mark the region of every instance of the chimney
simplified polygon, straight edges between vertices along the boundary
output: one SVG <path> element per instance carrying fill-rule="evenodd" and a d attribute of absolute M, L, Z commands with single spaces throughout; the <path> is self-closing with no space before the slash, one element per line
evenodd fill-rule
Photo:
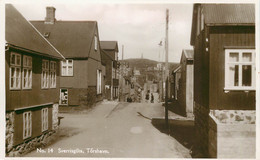
<path fill-rule="evenodd" d="M 53 7 L 46 7 L 46 11 L 45 24 L 54 24 L 55 20 L 56 22 L 55 15 L 55 10 L 57 10 Z"/>

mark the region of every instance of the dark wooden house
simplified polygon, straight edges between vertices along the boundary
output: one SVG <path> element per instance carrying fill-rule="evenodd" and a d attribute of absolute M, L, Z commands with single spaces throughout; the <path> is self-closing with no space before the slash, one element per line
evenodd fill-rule
<path fill-rule="evenodd" d="M 112 59 L 112 61 L 106 61 L 106 80 L 105 85 L 107 86 L 106 89 L 106 93 L 111 93 L 111 95 L 109 95 L 105 96 L 109 99 L 114 100 L 112 99 L 117 99 L 119 95 L 119 71 L 118 52 L 118 45 L 117 41 L 100 41 L 100 43 L 101 49 L 105 51 Z"/>
<path fill-rule="evenodd" d="M 255 64 L 256 60 L 255 43 L 255 8 L 254 4 L 195 4 L 193 10 L 192 28 L 190 45 L 194 46 L 194 97 L 196 138 L 197 142 L 196 147 L 206 157 L 230 158 L 255 157 L 255 104 L 256 71 Z"/>
<path fill-rule="evenodd" d="M 39 145 L 46 136 L 50 135 L 57 126 L 57 115 L 58 109 L 60 80 L 59 63 L 63 56 L 52 47 L 49 43 L 11 4 L 6 4 L 5 25 L 5 58 L 6 110 L 6 156 L 13 156 L 15 152 L 20 154 L 30 150 L 34 146 Z"/>
<path fill-rule="evenodd" d="M 171 78 L 172 76 L 171 91 L 171 96 L 174 100 L 178 100 L 179 85 L 179 81 L 181 76 L 181 67 L 180 65 L 178 66 L 172 70 L 172 74 Z"/>
<path fill-rule="evenodd" d="M 188 117 L 193 117 L 193 104 L 194 98 L 193 100 L 194 95 L 193 91 L 194 87 L 194 77 L 193 73 L 194 69 L 193 62 L 194 53 L 193 50 L 183 50 L 180 62 L 181 69 L 179 82 L 178 91 L 178 101 L 180 105 L 181 109 L 182 112 Z"/>
<path fill-rule="evenodd" d="M 61 65 L 60 92 L 60 105 L 90 105 L 102 99 L 102 84 L 102 72 L 101 55 L 99 39 L 98 26 L 96 21 L 57 21 L 55 18 L 55 7 L 46 7 L 46 16 L 45 21 L 30 21 L 41 33 L 43 35 L 61 52 L 62 52 L 66 60 L 61 61 Z"/>

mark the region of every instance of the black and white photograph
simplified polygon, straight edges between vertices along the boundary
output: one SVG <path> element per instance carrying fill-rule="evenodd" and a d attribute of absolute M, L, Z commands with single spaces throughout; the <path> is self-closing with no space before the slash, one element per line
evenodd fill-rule
<path fill-rule="evenodd" d="M 259 48 L 259 0 L 233 1 L 185 1 L 149 0 L 137 1 L 102 0 L 94 1 L 73 0 L 3 1 L 1 3 L 1 48 L 1 80 L 2 132 L 2 157 L 7 159 L 12 158 L 116 158 L 142 158 L 157 159 L 161 158 L 180 159 L 202 158 L 227 159 L 259 159 L 259 142 L 257 133 L 259 118 Z"/>

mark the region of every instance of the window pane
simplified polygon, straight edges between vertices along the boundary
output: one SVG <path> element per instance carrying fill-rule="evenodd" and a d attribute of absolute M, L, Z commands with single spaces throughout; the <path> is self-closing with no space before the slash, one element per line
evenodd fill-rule
<path fill-rule="evenodd" d="M 229 62 L 238 62 L 239 60 L 239 53 L 235 52 L 232 52 L 230 53 Z"/>
<path fill-rule="evenodd" d="M 16 64 L 20 66 L 21 64 L 21 57 L 22 56 L 18 55 L 17 55 L 16 59 L 17 57 Z"/>
<path fill-rule="evenodd" d="M 240 66 L 236 65 L 230 65 L 229 68 L 229 80 L 228 85 L 231 86 L 238 86 L 239 85 L 238 82 L 239 79 L 238 76 L 239 78 L 238 73 L 238 67 Z"/>
<path fill-rule="evenodd" d="M 252 62 L 252 53 L 248 52 L 250 53 L 243 53 L 242 56 L 243 62 Z"/>
<path fill-rule="evenodd" d="M 73 70 L 72 66 L 68 66 L 68 75 L 73 75 Z"/>
<path fill-rule="evenodd" d="M 9 63 L 14 64 L 15 64 L 15 54 L 12 54 L 11 57 L 11 62 Z"/>
<path fill-rule="evenodd" d="M 250 65 L 243 65 L 242 68 L 242 85 L 245 86 L 251 86 L 252 84 L 252 66 Z"/>
<path fill-rule="evenodd" d="M 72 65 L 72 60 L 68 60 L 68 65 Z"/>

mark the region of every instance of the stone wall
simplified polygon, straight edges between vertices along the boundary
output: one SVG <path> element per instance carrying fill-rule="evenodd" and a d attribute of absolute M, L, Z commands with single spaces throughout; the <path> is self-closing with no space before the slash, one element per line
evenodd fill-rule
<path fill-rule="evenodd" d="M 52 129 L 54 130 L 58 129 L 58 119 L 59 105 L 58 104 L 54 104 L 53 106 L 52 113 Z"/>
<path fill-rule="evenodd" d="M 6 133 L 5 142 L 6 152 L 10 152 L 13 147 L 13 143 L 14 129 L 14 112 L 9 112 L 11 113 L 6 113 Z"/>
<path fill-rule="evenodd" d="M 202 106 L 199 104 L 195 102 L 194 103 L 194 108 L 195 122 L 194 120 L 195 128 L 195 140 L 196 140 L 193 148 L 193 152 L 195 157 L 200 158 L 204 157 L 208 157 L 208 133 L 209 125 L 208 127 L 209 115 L 209 109 L 204 106 Z"/>
<path fill-rule="evenodd" d="M 255 115 L 255 111 L 233 110 L 211 110 L 209 118 L 209 156 L 212 158 L 255 158 L 256 150 L 256 136 Z"/>

